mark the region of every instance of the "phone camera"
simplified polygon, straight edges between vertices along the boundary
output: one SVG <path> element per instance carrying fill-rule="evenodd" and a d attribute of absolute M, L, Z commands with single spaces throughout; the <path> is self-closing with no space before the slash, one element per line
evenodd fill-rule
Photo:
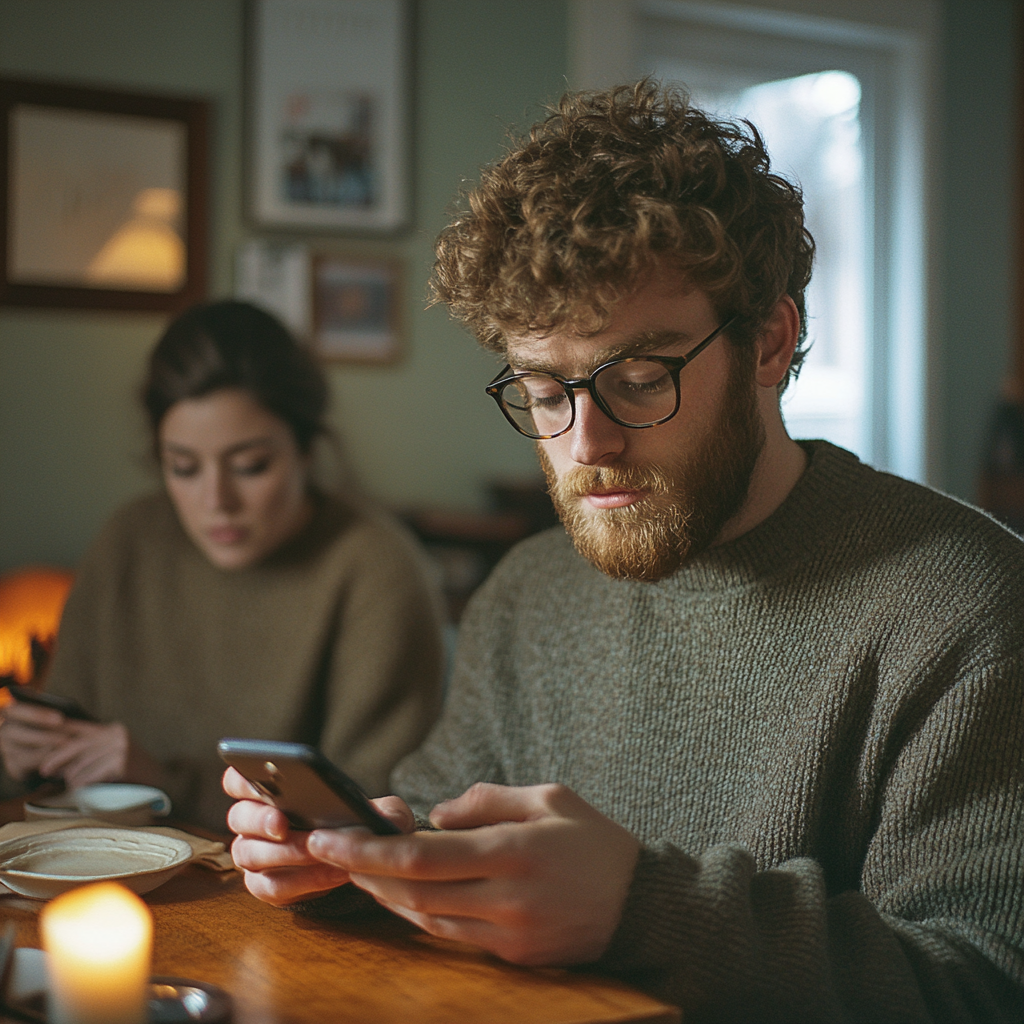
<path fill-rule="evenodd" d="M 264 766 L 268 772 L 272 775 L 276 775 L 280 774 L 280 771 L 276 764 L 269 760 L 264 762 Z"/>

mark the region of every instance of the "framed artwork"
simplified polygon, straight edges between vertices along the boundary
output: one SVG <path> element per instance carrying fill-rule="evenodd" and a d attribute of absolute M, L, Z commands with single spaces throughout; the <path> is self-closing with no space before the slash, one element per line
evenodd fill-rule
<path fill-rule="evenodd" d="M 381 364 L 395 362 L 400 358 L 402 348 L 400 322 L 401 290 L 401 268 L 397 262 L 365 261 L 342 256 L 318 254 L 313 257 L 312 274 L 313 309 L 311 339 L 312 350 L 323 360 Z"/>
<path fill-rule="evenodd" d="M 206 285 L 207 201 L 207 103 L 197 100 L 144 95 L 0 78 L 0 186 L 5 200 L 0 208 L 0 303 L 7 305 L 173 311 L 205 298 Z"/>
<path fill-rule="evenodd" d="M 389 232 L 405 226 L 409 215 L 409 92 L 410 18 L 408 0 L 250 0 L 247 75 L 249 174 L 249 202 L 252 219 L 262 227 Z"/>

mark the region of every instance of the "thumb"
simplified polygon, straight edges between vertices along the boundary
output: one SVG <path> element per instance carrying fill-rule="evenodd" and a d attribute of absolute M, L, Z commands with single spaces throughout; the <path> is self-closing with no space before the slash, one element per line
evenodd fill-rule
<path fill-rule="evenodd" d="M 476 783 L 459 797 L 440 803 L 431 811 L 430 820 L 436 827 L 444 829 L 467 829 L 513 821 L 524 821 L 537 818 L 551 812 L 551 808 L 542 795 L 548 786 L 514 787 L 488 783 Z"/>

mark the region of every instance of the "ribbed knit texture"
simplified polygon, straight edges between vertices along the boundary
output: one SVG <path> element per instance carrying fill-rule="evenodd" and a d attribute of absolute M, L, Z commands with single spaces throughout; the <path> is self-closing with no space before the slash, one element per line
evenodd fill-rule
<path fill-rule="evenodd" d="M 479 780 L 518 785 L 563 782 L 645 843 L 617 933 L 600 965 L 682 1006 L 687 1024 L 702 1021 L 1022 1021 L 1024 1013 L 1024 543 L 979 512 L 925 488 L 875 471 L 825 442 L 812 442 L 810 465 L 787 500 L 769 519 L 738 540 L 705 553 L 664 582 L 647 584 L 609 579 L 580 558 L 560 529 L 522 543 L 497 569 L 466 611 L 447 711 L 426 744 L 398 766 L 392 785 L 420 814 Z"/>
<path fill-rule="evenodd" d="M 429 581 L 422 554 L 406 531 L 388 517 L 318 497 L 314 518 L 298 537 L 259 565 L 236 572 L 214 568 L 183 532 L 167 497 L 162 492 L 133 501 L 113 516 L 84 558 L 62 620 L 48 688 L 75 698 L 101 719 L 124 722 L 137 742 L 170 770 L 174 814 L 224 830 L 228 800 L 219 787 L 224 766 L 215 753 L 222 735 L 314 742 L 372 793 L 383 793 L 391 767 L 423 739 L 440 710 L 442 659 L 439 600 Z"/>

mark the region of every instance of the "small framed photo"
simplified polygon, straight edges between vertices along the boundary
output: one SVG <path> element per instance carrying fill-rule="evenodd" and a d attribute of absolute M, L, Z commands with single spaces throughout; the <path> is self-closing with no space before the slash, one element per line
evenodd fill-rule
<path fill-rule="evenodd" d="M 143 95 L 38 82 L 0 79 L 0 239 L 0 304 L 10 305 L 174 311 L 204 299 L 206 286 L 207 186 L 207 104 L 198 100 Z"/>
<path fill-rule="evenodd" d="M 405 226 L 409 216 L 410 20 L 408 0 L 250 0 L 247 77 L 250 211 L 255 222 L 262 227 L 389 232 Z"/>
<path fill-rule="evenodd" d="M 367 261 L 340 256 L 319 254 L 313 257 L 312 289 L 313 295 L 313 324 L 311 339 L 313 351 L 323 360 L 379 364 L 393 363 L 400 358 L 402 349 L 400 321 L 402 267 L 395 261 Z"/>

